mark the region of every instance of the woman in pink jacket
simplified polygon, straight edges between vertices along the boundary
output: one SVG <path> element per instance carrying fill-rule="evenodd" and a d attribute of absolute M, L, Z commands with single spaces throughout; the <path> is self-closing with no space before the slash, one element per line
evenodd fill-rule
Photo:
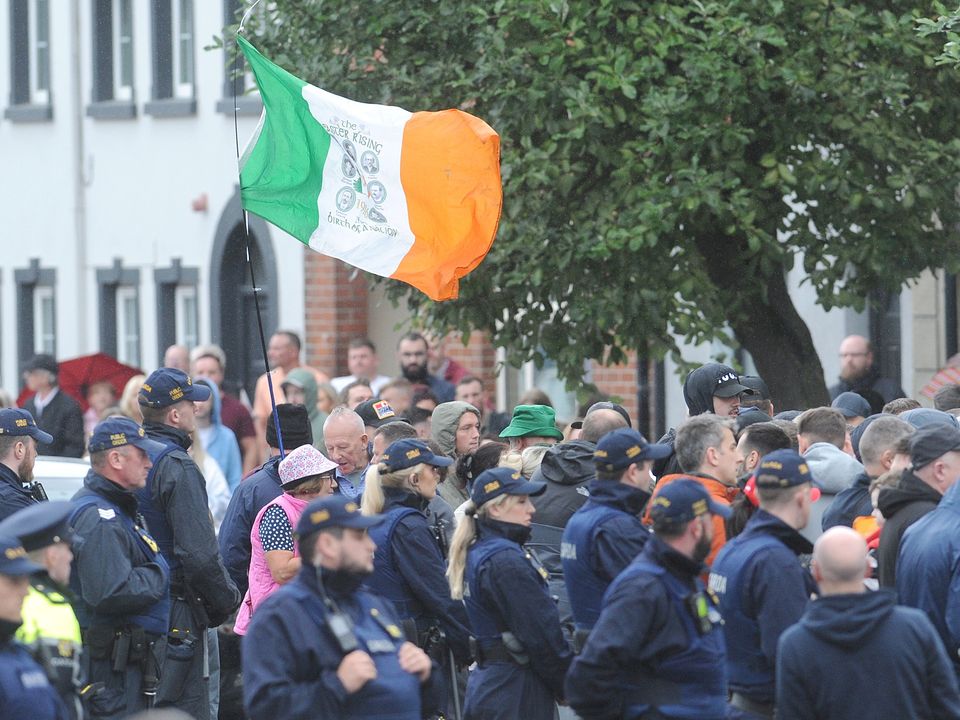
<path fill-rule="evenodd" d="M 239 609 L 234 629 L 237 634 L 244 635 L 256 607 L 279 587 L 296 576 L 301 566 L 301 560 L 293 535 L 293 531 L 306 505 L 315 499 L 333 494 L 337 486 L 335 475 L 337 464 L 327 458 L 311 445 L 304 445 L 294 450 L 281 461 L 278 468 L 283 493 L 264 507 L 256 517 L 251 530 L 252 555 L 248 572 L 249 588 Z"/>

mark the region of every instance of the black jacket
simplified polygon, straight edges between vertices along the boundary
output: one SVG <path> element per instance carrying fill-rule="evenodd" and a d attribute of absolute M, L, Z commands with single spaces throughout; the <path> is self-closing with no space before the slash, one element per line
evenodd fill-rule
<path fill-rule="evenodd" d="M 38 454 L 63 457 L 82 457 L 85 449 L 85 438 L 83 417 L 79 404 L 62 390 L 58 390 L 48 405 L 43 409 L 42 414 L 38 416 L 34 396 L 25 402 L 24 409 L 32 414 L 38 427 L 53 436 L 53 442 L 49 444 L 38 443 Z"/>
<path fill-rule="evenodd" d="M 873 510 L 869 489 L 871 478 L 865 473 L 863 473 L 854 480 L 854 484 L 838 493 L 824 512 L 821 519 L 821 527 L 824 532 L 833 526 L 842 525 L 851 528 L 854 520 L 858 517 L 870 515 Z"/>
<path fill-rule="evenodd" d="M 881 490 L 878 499 L 878 506 L 886 521 L 881 532 L 878 553 L 878 577 L 881 587 L 896 587 L 896 565 L 901 540 L 906 529 L 937 506 L 942 496 L 939 492 L 915 476 L 910 470 L 905 470 L 897 486 Z"/>
<path fill-rule="evenodd" d="M 0 521 L 5 519 L 22 508 L 27 507 L 37 502 L 29 492 L 25 490 L 18 474 L 7 466 L 0 462 Z"/>
<path fill-rule="evenodd" d="M 857 392 L 863 390 L 871 390 L 881 395 L 885 404 L 896 398 L 906 397 L 906 394 L 895 379 L 880 377 L 879 367 L 873 366 L 865 376 L 854 382 L 849 382 L 841 379 L 829 388 L 831 400 L 835 399 L 839 395 L 844 392 Z M 874 413 L 880 412 L 881 408 L 871 408 Z"/>
<path fill-rule="evenodd" d="M 862 718 L 921 718 L 941 720 L 960 717 L 960 696 L 955 675 L 935 629 L 922 611 L 897 605 L 893 592 L 882 590 L 875 593 L 825 596 L 811 603 L 798 623 L 784 632 L 779 642 L 776 680 L 778 717 L 794 720 L 858 720 Z"/>
<path fill-rule="evenodd" d="M 162 512 L 173 536 L 174 553 L 179 561 L 182 581 L 200 596 L 211 619 L 211 627 L 220 624 L 238 607 L 241 599 L 236 586 L 227 574 L 222 561 L 208 506 L 205 480 L 198 467 L 186 452 L 190 445 L 190 437 L 181 430 L 166 425 L 149 423 L 144 426 L 148 437 L 164 443 L 172 442 L 180 447 L 159 460 L 150 489 L 153 506 Z M 181 578 L 174 574 L 172 584 L 176 584 Z"/>

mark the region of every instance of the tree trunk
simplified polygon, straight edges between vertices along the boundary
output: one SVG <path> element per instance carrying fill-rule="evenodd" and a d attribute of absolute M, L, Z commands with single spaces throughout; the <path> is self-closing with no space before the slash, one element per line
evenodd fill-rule
<path fill-rule="evenodd" d="M 830 403 L 821 364 L 807 326 L 796 310 L 788 291 L 785 271 L 779 270 L 767 277 L 755 276 L 745 280 L 742 266 L 737 265 L 747 256 L 745 252 L 731 252 L 730 244 L 737 241 L 713 237 L 698 239 L 697 244 L 705 260 L 708 274 L 725 296 L 735 298 L 728 321 L 738 341 L 751 354 L 760 375 L 768 385 L 776 411 L 824 406 Z"/>

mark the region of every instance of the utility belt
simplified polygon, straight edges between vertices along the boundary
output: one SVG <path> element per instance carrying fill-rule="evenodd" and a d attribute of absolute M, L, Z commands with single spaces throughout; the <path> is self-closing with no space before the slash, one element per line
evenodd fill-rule
<path fill-rule="evenodd" d="M 506 631 L 501 634 L 501 639 L 490 642 L 486 641 L 482 644 L 473 637 L 469 638 L 469 643 L 471 654 L 481 666 L 496 662 L 510 662 L 523 667 L 529 665 L 530 659 L 520 641 L 510 631 Z"/>
<path fill-rule="evenodd" d="M 424 629 L 419 629 L 416 620 L 412 618 L 407 618 L 401 621 L 401 627 L 406 638 L 415 644 L 421 649 L 432 659 L 441 662 L 447 656 L 448 645 L 445 634 L 437 622 L 433 621 Z"/>
<path fill-rule="evenodd" d="M 152 657 L 151 648 L 159 637 L 137 626 L 130 626 L 118 628 L 103 626 L 92 626 L 82 632 L 83 643 L 90 658 L 94 660 L 111 660 L 113 672 L 122 672 L 130 665 L 144 664 Z"/>
<path fill-rule="evenodd" d="M 764 703 L 755 701 L 740 693 L 732 691 L 729 701 L 730 706 L 759 716 L 771 720 L 775 717 L 775 707 L 774 703 Z"/>

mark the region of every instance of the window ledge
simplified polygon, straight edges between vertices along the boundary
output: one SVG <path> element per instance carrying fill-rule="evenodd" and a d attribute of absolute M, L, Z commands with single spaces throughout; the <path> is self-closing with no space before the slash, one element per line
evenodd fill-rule
<path fill-rule="evenodd" d="M 236 97 L 237 116 L 259 116 L 263 108 L 262 100 L 258 97 L 244 96 Z M 219 100 L 216 105 L 216 112 L 232 116 L 234 112 L 234 101 L 232 97 L 226 97 Z"/>
<path fill-rule="evenodd" d="M 53 117 L 52 105 L 47 104 L 43 105 L 33 104 L 20 104 L 7 107 L 4 113 L 4 117 L 9 120 L 16 123 L 43 122 L 47 122 L 52 121 Z"/>
<path fill-rule="evenodd" d="M 147 102 L 144 107 L 144 113 L 157 118 L 169 118 L 186 117 L 196 115 L 197 109 L 197 104 L 196 99 L 178 98 L 164 98 Z"/>
<path fill-rule="evenodd" d="M 134 119 L 137 115 L 136 103 L 130 101 L 122 101 L 110 100 L 108 101 L 100 101 L 94 102 L 88 105 L 86 111 L 87 116 L 95 119 L 108 120 Z"/>

